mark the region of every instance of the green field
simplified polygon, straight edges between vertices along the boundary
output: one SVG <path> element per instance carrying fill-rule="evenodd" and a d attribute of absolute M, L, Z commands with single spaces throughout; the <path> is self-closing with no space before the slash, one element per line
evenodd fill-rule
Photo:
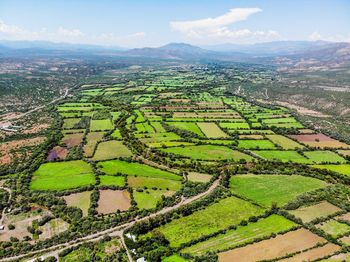
<path fill-rule="evenodd" d="M 278 204 L 280 206 L 284 205 L 297 196 L 303 193 L 324 187 L 328 184 L 320 180 L 308 177 L 294 175 L 290 176 L 284 175 L 237 175 L 230 178 L 230 185 L 232 192 L 252 200 L 262 206 L 269 207 L 274 203 Z"/>
<path fill-rule="evenodd" d="M 190 122 L 167 122 L 168 125 L 175 127 L 179 129 L 181 129 L 192 132 L 202 137 L 204 136 L 204 135 L 200 129 L 197 125 L 196 123 Z"/>
<path fill-rule="evenodd" d="M 157 133 L 159 133 L 166 132 L 164 128 L 160 122 L 151 122 L 151 124 Z"/>
<path fill-rule="evenodd" d="M 145 190 L 142 192 L 137 192 L 135 189 L 133 193 L 134 199 L 136 201 L 138 209 L 150 209 L 155 208 L 158 201 L 160 201 L 163 195 L 166 195 L 170 193 L 169 191 L 159 190 L 154 190 L 150 189 L 152 190 Z"/>
<path fill-rule="evenodd" d="M 286 150 L 291 150 L 299 148 L 299 149 L 303 149 L 306 147 L 298 143 L 291 139 L 281 135 L 266 135 L 264 136 L 275 144 Z"/>
<path fill-rule="evenodd" d="M 244 122 L 223 122 L 219 123 L 219 126 L 226 129 L 248 129 L 250 128 L 248 123 Z"/>
<path fill-rule="evenodd" d="M 159 169 L 146 165 L 135 162 L 130 163 L 125 161 L 117 160 L 108 161 L 100 162 L 96 165 L 101 171 L 109 175 L 113 175 L 118 173 L 135 176 L 151 177 L 168 179 L 172 180 L 181 181 L 182 177 L 166 171 Z"/>
<path fill-rule="evenodd" d="M 238 140 L 238 148 L 245 149 L 274 149 L 276 148 L 274 144 L 271 141 L 267 140 Z"/>
<path fill-rule="evenodd" d="M 119 128 L 115 129 L 111 135 L 112 138 L 117 139 L 122 139 L 122 137 L 119 129 L 117 129 Z"/>
<path fill-rule="evenodd" d="M 199 145 L 195 146 L 179 147 L 175 147 L 164 149 L 159 149 L 168 153 L 172 153 L 178 155 L 198 160 L 232 160 L 237 161 L 242 159 L 250 161 L 254 158 L 246 154 L 236 151 L 224 146 L 214 145 Z"/>
<path fill-rule="evenodd" d="M 189 261 L 184 258 L 178 255 L 172 255 L 172 256 L 164 258 L 160 261 L 165 262 L 186 262 Z"/>
<path fill-rule="evenodd" d="M 97 161 L 112 159 L 122 157 L 127 158 L 125 157 L 130 157 L 133 155 L 131 151 L 120 141 L 110 140 L 112 141 L 107 141 L 99 143 L 96 150 L 92 160 Z"/>
<path fill-rule="evenodd" d="M 349 232 L 350 232 L 350 226 L 344 223 L 341 223 L 335 220 L 331 219 L 329 220 L 321 223 L 315 226 L 317 227 L 325 232 L 335 238 L 339 237 Z"/>
<path fill-rule="evenodd" d="M 304 155 L 311 161 L 316 164 L 327 163 L 346 163 L 346 160 L 342 157 L 337 154 L 337 153 L 330 151 L 325 151 L 314 151 L 304 152 Z"/>
<path fill-rule="evenodd" d="M 211 205 L 188 216 L 182 217 L 160 227 L 159 229 L 169 241 L 172 247 L 177 247 L 184 243 L 189 242 L 189 241 L 214 232 L 232 225 L 237 224 L 244 219 L 263 213 L 263 209 L 253 205 L 251 203 L 235 197 L 229 197 Z"/>
<path fill-rule="evenodd" d="M 197 123 L 198 126 L 207 138 L 224 138 L 229 137 L 226 133 L 221 130 L 216 124 L 217 123 L 212 123 L 200 122 L 202 123 Z"/>
<path fill-rule="evenodd" d="M 114 186 L 118 186 L 121 187 L 125 186 L 125 177 L 123 176 L 117 176 L 101 175 L 100 178 L 100 185 Z"/>
<path fill-rule="evenodd" d="M 82 160 L 76 160 L 74 161 L 70 161 L 51 163 L 45 163 L 40 166 L 38 170 L 34 172 L 30 186 L 30 190 L 64 190 L 69 189 L 76 188 L 89 185 L 95 183 L 95 179 L 90 165 Z"/>
<path fill-rule="evenodd" d="M 196 256 L 205 254 L 207 251 L 216 252 L 220 250 L 231 249 L 239 245 L 251 242 L 255 239 L 270 235 L 273 233 L 277 234 L 278 233 L 287 230 L 297 225 L 295 223 L 281 216 L 274 214 L 266 218 L 261 219 L 254 223 L 250 223 L 245 226 L 240 226 L 235 230 L 230 230 L 223 234 L 218 235 L 209 239 L 184 249 L 180 252 L 185 253 L 189 253 Z"/>
<path fill-rule="evenodd" d="M 98 120 L 92 119 L 90 123 L 90 131 L 105 131 L 112 130 L 114 128 L 112 123 L 110 119 L 106 119 Z"/>
<path fill-rule="evenodd" d="M 297 163 L 301 163 L 306 164 L 311 162 L 306 158 L 297 152 L 295 151 L 291 151 L 271 150 L 267 151 L 261 150 L 259 151 L 253 151 L 254 153 L 255 154 L 267 160 L 272 161 L 278 161 L 287 162 L 289 161 Z"/>
<path fill-rule="evenodd" d="M 146 145 L 151 148 L 156 148 L 171 147 L 186 146 L 195 145 L 194 143 L 181 141 L 166 141 L 162 142 L 147 142 Z"/>
<path fill-rule="evenodd" d="M 73 129 L 76 124 L 80 122 L 81 118 L 66 118 L 68 119 L 64 119 L 63 124 L 63 129 Z"/>
<path fill-rule="evenodd" d="M 312 167 L 318 168 L 320 169 L 324 169 L 335 172 L 346 175 L 350 176 L 350 164 L 333 165 L 329 165 L 330 164 L 326 165 L 313 165 Z"/>
<path fill-rule="evenodd" d="M 129 176 L 128 179 L 128 184 L 130 187 L 137 188 L 151 188 L 155 187 L 159 189 L 165 189 L 173 191 L 178 191 L 181 187 L 181 183 L 180 181 L 161 178 L 145 177 L 139 176 L 135 177 L 133 176 Z"/>

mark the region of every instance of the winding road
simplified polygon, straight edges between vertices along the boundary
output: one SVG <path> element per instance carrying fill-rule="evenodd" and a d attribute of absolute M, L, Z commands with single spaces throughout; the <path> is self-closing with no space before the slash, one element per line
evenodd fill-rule
<path fill-rule="evenodd" d="M 48 257 L 53 256 L 57 258 L 59 253 L 64 250 L 68 248 L 74 247 L 81 244 L 85 242 L 91 242 L 96 241 L 101 239 L 107 235 L 120 237 L 122 243 L 126 249 L 129 261 L 132 262 L 132 257 L 129 252 L 125 244 L 124 239 L 124 234 L 125 230 L 129 229 L 138 222 L 144 221 L 151 218 L 170 212 L 185 205 L 189 204 L 201 198 L 206 196 L 211 193 L 219 186 L 221 177 L 214 181 L 210 187 L 204 192 L 192 197 L 188 198 L 183 197 L 179 203 L 173 206 L 165 208 L 157 212 L 141 218 L 137 218 L 134 220 L 118 226 L 83 237 L 61 244 L 56 245 L 51 247 L 11 257 L 4 258 L 0 260 L 1 261 L 11 261 L 26 258 L 24 257 L 39 255 L 34 258 L 29 259 L 26 261 L 36 261 L 37 258 L 42 260 Z"/>

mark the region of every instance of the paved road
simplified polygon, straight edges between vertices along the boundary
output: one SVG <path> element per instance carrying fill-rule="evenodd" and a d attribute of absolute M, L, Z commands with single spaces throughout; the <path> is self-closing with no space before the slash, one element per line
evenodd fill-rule
<path fill-rule="evenodd" d="M 38 254 L 46 253 L 36 258 L 44 259 L 48 257 L 53 256 L 57 257 L 58 253 L 69 247 L 73 247 L 81 244 L 84 242 L 89 242 L 96 241 L 102 239 L 105 235 L 121 237 L 122 243 L 126 248 L 129 260 L 131 262 L 133 261 L 131 256 L 125 245 L 123 234 L 124 236 L 124 231 L 130 228 L 138 222 L 144 221 L 149 219 L 172 211 L 178 208 L 191 203 L 213 192 L 220 182 L 220 178 L 219 178 L 213 182 L 213 184 L 206 191 L 199 194 L 195 196 L 188 198 L 182 198 L 180 202 L 173 206 L 165 208 L 155 213 L 149 215 L 145 217 L 137 219 L 115 227 L 102 231 L 65 243 L 56 245 L 51 247 L 11 257 L 1 259 L 0 261 L 11 261 L 21 259 L 26 256 L 34 256 Z M 27 261 L 33 261 L 32 259 Z"/>

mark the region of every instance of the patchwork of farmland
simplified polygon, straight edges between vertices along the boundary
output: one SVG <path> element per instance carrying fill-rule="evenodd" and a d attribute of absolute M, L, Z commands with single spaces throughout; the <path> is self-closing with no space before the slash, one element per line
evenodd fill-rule
<path fill-rule="evenodd" d="M 137 69 L 137 74 L 122 73 L 117 79 L 111 71 L 107 81 L 82 86 L 76 89 L 74 94 L 57 105 L 57 128 L 40 152 L 33 152 L 34 157 L 27 169 L 11 171 L 0 184 L 13 189 L 15 199 L 9 201 L 5 191 L 0 191 L 2 198 L 13 205 L 12 211 L 4 210 L 4 232 L 0 231 L 0 240 L 8 242 L 2 246 L 12 248 L 21 240 L 35 245 L 46 239 L 61 235 L 69 240 L 102 231 L 124 237 L 126 246 L 135 260 L 143 257 L 148 261 L 254 261 L 262 260 L 285 261 L 317 260 L 349 256 L 345 252 L 350 246 L 350 207 L 348 203 L 350 194 L 350 179 L 349 144 L 311 129 L 307 123 L 301 123 L 295 114 L 280 106 L 266 106 L 228 93 L 226 84 L 221 85 L 222 78 L 200 70 L 193 72 L 188 68 L 179 71 L 175 66 L 166 70 Z M 107 248 L 118 246 L 120 242 L 103 246 L 112 241 L 106 236 L 94 246 L 86 243 L 62 256 L 62 261 L 94 259 L 87 253 L 94 251 L 101 259 L 106 257 L 106 252 L 123 253 L 122 249 L 111 251 Z M 0 212 L 6 207 L 0 200 Z M 114 228 L 126 224 L 118 231 Z"/>

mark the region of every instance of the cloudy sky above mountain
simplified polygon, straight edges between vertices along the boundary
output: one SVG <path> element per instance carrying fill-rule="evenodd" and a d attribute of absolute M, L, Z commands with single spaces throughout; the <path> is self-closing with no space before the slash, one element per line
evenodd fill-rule
<path fill-rule="evenodd" d="M 205 45 L 229 43 L 241 44 L 274 41 L 279 40 L 311 40 L 350 41 L 350 1 L 344 0 L 296 0 L 290 1 L 270 0 L 266 1 L 190 0 L 176 0 L 172 1 L 156 0 L 101 0 L 97 1 L 87 0 L 53 0 L 49 1 L 35 0 L 0 0 L 0 39 L 15 40 L 46 40 L 58 42 L 83 43 L 106 45 L 116 45 L 129 47 L 152 46 L 157 46 L 170 42 L 186 42 L 198 45 Z"/>

